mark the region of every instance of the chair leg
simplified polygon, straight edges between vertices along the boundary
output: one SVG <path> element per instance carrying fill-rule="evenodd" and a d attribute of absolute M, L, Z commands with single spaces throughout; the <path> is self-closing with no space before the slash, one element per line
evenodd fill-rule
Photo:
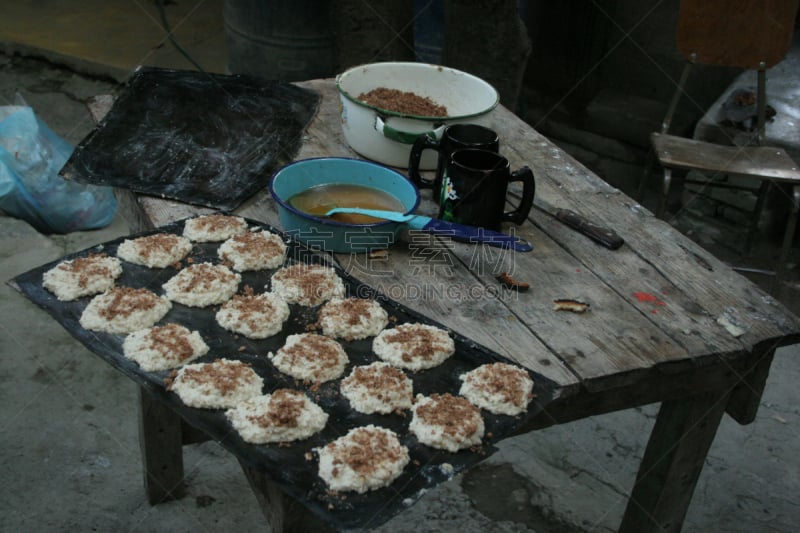
<path fill-rule="evenodd" d="M 761 216 L 765 203 L 767 195 L 771 182 L 767 180 L 762 180 L 760 185 L 754 210 L 751 215 L 751 219 L 746 234 L 744 249 L 744 254 L 749 256 L 753 242 L 753 241 Z"/>
<path fill-rule="evenodd" d="M 672 170 L 667 167 L 663 167 L 663 178 L 661 195 L 657 209 L 656 216 L 659 218 L 664 219 L 668 200 L 669 191 L 671 186 L 672 174 Z"/>
<path fill-rule="evenodd" d="M 787 268 L 788 254 L 791 248 L 798 218 L 798 214 L 800 211 L 800 186 L 796 185 L 793 189 L 791 210 L 785 231 L 778 265 L 776 271 L 776 283 L 780 283 L 786 273 Z"/>

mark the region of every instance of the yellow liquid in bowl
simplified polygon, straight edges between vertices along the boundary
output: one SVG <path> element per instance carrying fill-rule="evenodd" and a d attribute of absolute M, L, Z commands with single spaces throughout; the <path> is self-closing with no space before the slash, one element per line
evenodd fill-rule
<path fill-rule="evenodd" d="M 358 214 L 337 213 L 326 217 L 325 213 L 334 208 L 355 208 L 388 210 L 402 213 L 406 210 L 400 200 L 390 194 L 380 190 L 359 185 L 345 184 L 324 184 L 302 191 L 288 199 L 288 203 L 293 207 L 308 214 L 348 224 L 364 224 L 380 222 L 384 219 Z"/>

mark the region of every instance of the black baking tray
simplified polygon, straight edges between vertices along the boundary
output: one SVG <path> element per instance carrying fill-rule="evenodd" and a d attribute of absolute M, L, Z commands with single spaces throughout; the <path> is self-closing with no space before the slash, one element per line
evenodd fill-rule
<path fill-rule="evenodd" d="M 487 431 L 481 446 L 455 453 L 433 449 L 419 443 L 408 430 L 411 414 L 367 415 L 354 412 L 338 392 L 339 379 L 314 388 L 278 372 L 265 355 L 281 347 L 288 335 L 307 331 L 317 320 L 317 308 L 290 305 L 291 314 L 280 333 L 265 340 L 251 340 L 224 330 L 216 322 L 214 316 L 218 306 L 204 309 L 190 308 L 176 303 L 160 323 L 177 322 L 199 331 L 209 346 L 210 353 L 194 362 L 207 362 L 219 357 L 247 361 L 265 381 L 265 392 L 285 387 L 303 390 L 330 415 L 323 431 L 306 440 L 288 445 L 252 445 L 243 441 L 224 416 L 224 410 L 209 410 L 186 407 L 174 393 L 165 390 L 164 380 L 170 372 L 144 372 L 134 362 L 125 358 L 122 351 L 123 336 L 87 331 L 80 326 L 79 319 L 91 296 L 72 302 L 61 302 L 41 285 L 43 273 L 62 261 L 101 251 L 113 256 L 124 238 L 133 238 L 158 232 L 182 233 L 184 220 L 169 225 L 104 243 L 41 266 L 17 277 L 13 281 L 28 298 L 51 314 L 66 330 L 91 350 L 170 407 L 190 424 L 202 430 L 250 466 L 261 469 L 288 494 L 305 505 L 336 529 L 376 527 L 413 504 L 429 489 L 481 461 L 496 451 L 495 443 L 512 435 L 542 410 L 556 395 L 556 383 L 531 371 L 536 395 L 525 414 L 516 417 L 497 415 L 482 411 Z M 369 424 L 385 427 L 396 432 L 409 450 L 411 461 L 402 475 L 388 487 L 362 494 L 351 492 L 331 494 L 317 474 L 317 460 L 313 450 L 342 435 L 352 428 Z M 437 368 L 407 374 L 412 378 L 415 393 L 458 393 L 461 374 L 485 363 L 509 360 L 450 330 L 456 346 L 456 353 Z M 343 278 L 348 294 L 377 299 L 387 311 L 393 323 L 420 322 L 447 328 L 375 291 L 330 263 L 329 256 L 315 253 L 271 226 L 248 219 L 249 224 L 282 236 L 288 245 L 287 264 L 299 262 L 330 265 Z M 122 286 L 143 287 L 163 295 L 162 284 L 178 272 L 175 268 L 152 269 L 123 262 L 123 273 L 116 283 Z M 350 359 L 345 375 L 355 366 L 376 361 L 369 340 L 341 341 Z M 268 288 L 272 270 L 242 273 L 241 289 L 248 285 L 258 293 Z M 184 263 L 209 261 L 218 263 L 216 243 L 197 244 Z"/>
<path fill-rule="evenodd" d="M 137 192 L 223 210 L 232 210 L 267 184 L 274 170 L 291 161 L 301 145 L 303 133 L 318 109 L 320 97 L 316 92 L 282 81 L 264 80 L 244 75 L 227 75 L 141 66 L 125 83 L 108 114 L 78 145 L 60 172 L 63 177 L 79 182 L 125 188 Z"/>

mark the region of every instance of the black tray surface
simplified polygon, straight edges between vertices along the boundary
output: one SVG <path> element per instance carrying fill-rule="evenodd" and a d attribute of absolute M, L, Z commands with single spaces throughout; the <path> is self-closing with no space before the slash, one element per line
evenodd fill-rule
<path fill-rule="evenodd" d="M 126 82 L 108 114 L 78 145 L 60 172 L 65 178 L 85 183 L 118 187 L 142 193 L 230 211 L 268 184 L 271 174 L 282 165 L 290 162 L 301 145 L 303 133 L 318 109 L 320 97 L 316 92 L 281 81 L 263 80 L 243 75 L 225 75 L 141 66 Z"/>
<path fill-rule="evenodd" d="M 251 340 L 225 330 L 215 322 L 216 306 L 202 309 L 186 307 L 176 302 L 160 323 L 176 322 L 199 331 L 210 348 L 210 353 L 194 362 L 209 362 L 219 357 L 248 362 L 265 381 L 265 393 L 286 387 L 304 391 L 329 414 L 328 426 L 309 439 L 288 445 L 253 445 L 243 441 L 224 416 L 224 410 L 198 409 L 185 406 L 176 395 L 166 390 L 164 382 L 170 371 L 145 372 L 134 362 L 124 357 L 121 345 L 125 336 L 88 331 L 80 326 L 79 319 L 91 296 L 71 302 L 61 302 L 42 286 L 42 274 L 62 261 L 101 251 L 113 256 L 122 240 L 159 232 L 182 234 L 184 220 L 157 229 L 121 238 L 72 254 L 16 277 L 13 282 L 31 300 L 44 309 L 85 346 L 169 406 L 190 424 L 200 429 L 252 467 L 261 469 L 288 494 L 302 503 L 336 529 L 376 527 L 416 502 L 427 490 L 476 464 L 495 452 L 497 442 L 515 433 L 524 423 L 537 415 L 554 398 L 556 385 L 545 377 L 531 372 L 537 397 L 530 404 L 527 413 L 516 417 L 497 415 L 482 411 L 487 433 L 481 446 L 454 453 L 433 449 L 421 444 L 408 430 L 411 414 L 367 415 L 355 412 L 339 393 L 339 379 L 314 387 L 282 374 L 271 364 L 266 355 L 280 348 L 288 335 L 308 331 L 308 326 L 316 323 L 318 309 L 290 304 L 291 314 L 280 333 L 263 340 Z M 351 428 L 372 424 L 394 430 L 409 449 L 411 461 L 401 476 L 388 487 L 365 493 L 331 493 L 317 474 L 317 458 L 313 450 L 343 435 Z M 451 330 L 457 352 L 437 368 L 407 374 L 412 378 L 415 394 L 458 393 L 461 374 L 485 363 L 508 360 Z M 378 299 L 395 323 L 418 322 L 443 326 L 388 298 L 332 265 L 343 279 L 348 294 Z M 116 281 L 119 286 L 142 287 L 163 295 L 162 284 L 178 272 L 175 268 L 151 269 L 123 261 L 123 275 Z M 276 228 L 248 219 L 249 226 L 280 234 L 288 245 L 286 264 L 299 263 L 331 264 L 327 256 L 312 252 Z M 372 337 L 364 340 L 341 341 L 350 359 L 345 375 L 356 365 L 368 364 L 377 360 L 371 349 Z M 193 250 L 183 264 L 205 262 L 220 263 L 216 251 L 219 243 L 195 243 Z M 273 270 L 243 272 L 240 290 L 249 285 L 256 293 L 267 290 Z"/>

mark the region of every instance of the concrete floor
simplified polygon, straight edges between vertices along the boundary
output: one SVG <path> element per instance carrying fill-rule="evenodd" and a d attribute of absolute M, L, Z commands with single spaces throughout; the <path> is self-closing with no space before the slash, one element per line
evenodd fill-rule
<path fill-rule="evenodd" d="M 193 68 L 190 64 L 168 41 L 154 0 L 81 0 L 77 2 L 59 2 L 52 0 L 21 0 L 5 3 L 0 21 L 0 49 L 8 52 L 21 51 L 27 55 L 40 53 L 76 70 L 112 77 L 121 82 L 139 65 L 157 66 L 167 68 Z M 226 64 L 225 44 L 222 12 L 223 0 L 197 0 L 175 1 L 163 0 L 168 23 L 176 40 L 206 71 L 224 73 Z"/>
<path fill-rule="evenodd" d="M 0 288 L 0 524 L 2 531 L 247 531 L 263 529 L 263 520 L 237 462 L 214 442 L 185 448 L 188 495 L 180 501 L 151 507 L 143 493 L 136 418 L 136 390 L 133 384 L 69 336 L 56 322 L 4 283 Z M 417 505 L 379 529 L 386 532 L 481 531 L 613 531 L 617 527 L 658 407 L 649 406 L 555 427 L 505 441 L 497 453 L 480 466 L 427 494 Z M 0 55 L 0 105 L 10 104 L 18 90 L 46 123 L 74 144 L 93 127 L 83 103 L 91 95 L 112 92 L 119 73 L 131 70 L 142 58 L 150 61 L 163 37 L 145 37 L 134 27 L 153 23 L 150 17 L 139 20 L 133 14 L 152 7 L 151 2 L 80 2 L 98 7 L 70 20 L 84 25 L 63 42 L 56 15 L 68 13 L 54 2 L 20 1 L 0 23 L 0 40 L 5 50 L 20 50 L 21 56 Z M 800 348 L 779 349 L 755 423 L 743 427 L 725 417 L 712 447 L 687 516 L 684 531 L 794 532 L 800 522 L 800 388 Z M 107 229 L 63 235 L 42 235 L 14 218 L 0 218 L 0 277 L 2 281 L 65 254 L 128 233 L 119 216 Z M 206 18 L 206 29 L 192 15 L 181 24 L 187 35 L 208 35 L 220 22 Z M 132 31 L 110 31 L 115 20 L 129 24 Z M 220 5 L 217 0 L 183 5 L 188 12 L 194 6 Z M 206 61 L 201 42 L 195 52 L 201 63 Z M 207 51 L 218 55 L 218 45 Z M 48 57 L 47 63 L 30 57 Z"/>

